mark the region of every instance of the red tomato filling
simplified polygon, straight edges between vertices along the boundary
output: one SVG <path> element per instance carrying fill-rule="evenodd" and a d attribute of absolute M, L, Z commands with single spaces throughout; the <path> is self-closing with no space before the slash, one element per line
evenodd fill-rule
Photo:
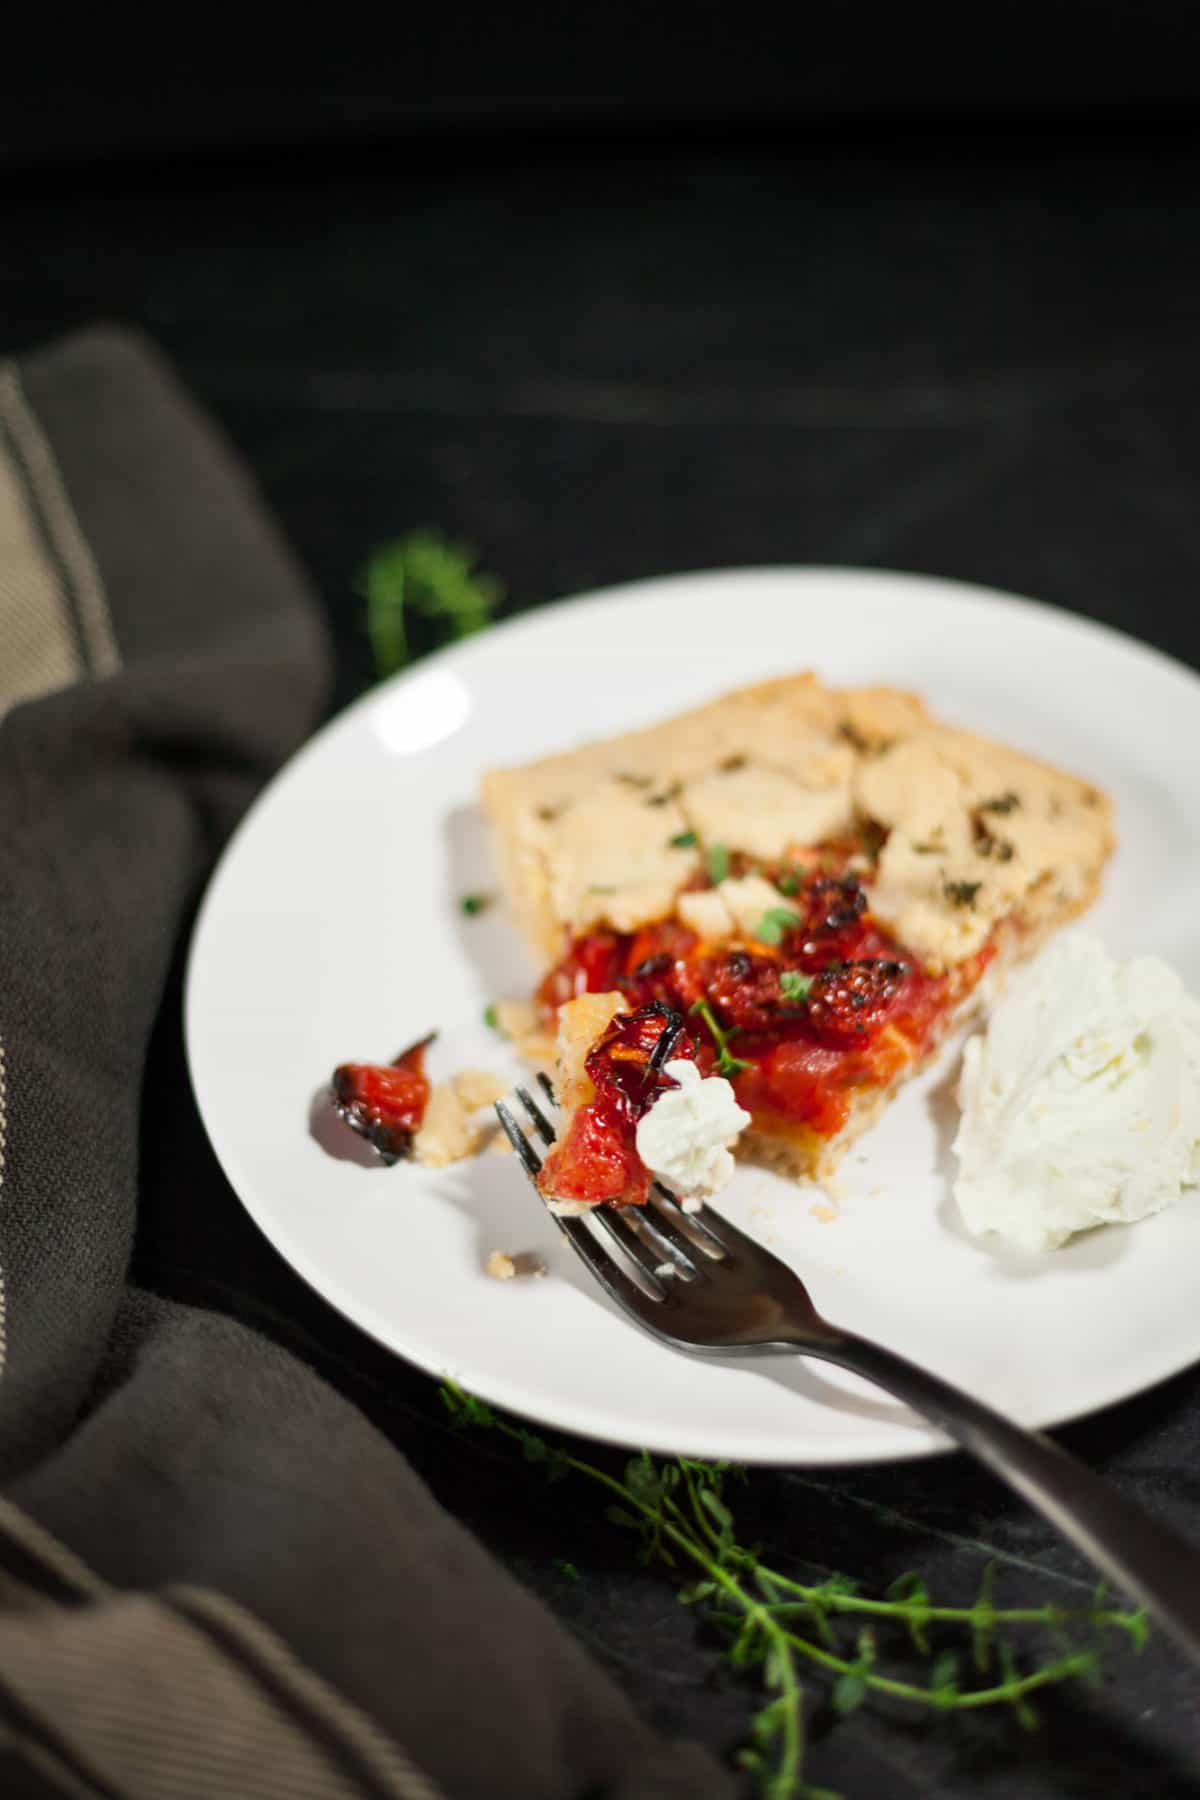
<path fill-rule="evenodd" d="M 740 1104 L 761 1120 L 803 1126 L 822 1138 L 833 1138 L 845 1126 L 856 1090 L 883 1087 L 931 1048 L 948 1013 L 978 981 L 995 951 L 988 945 L 947 977 L 928 974 L 872 919 L 866 890 L 854 877 L 814 874 L 797 883 L 795 892 L 762 922 L 766 943 L 755 936 L 732 944 L 706 944 L 674 918 L 626 935 L 603 927 L 576 939 L 538 989 L 538 1001 L 547 1024 L 564 1001 L 584 992 L 620 990 L 635 1009 L 657 1001 L 693 1019 L 697 1060 L 704 1073 L 729 1072 Z"/>
<path fill-rule="evenodd" d="M 616 1016 L 605 1034 L 590 1051 L 585 1065 L 596 1095 L 576 1111 L 565 1134 L 548 1152 L 538 1183 L 553 1198 L 600 1204 L 645 1204 L 650 1178 L 636 1151 L 637 1122 L 664 1091 L 678 1084 L 662 1070 L 666 1061 L 695 1059 L 695 1046 L 678 1013 L 657 1001 Z"/>
<path fill-rule="evenodd" d="M 346 1063 L 335 1069 L 331 1084 L 334 1107 L 343 1121 L 378 1150 L 384 1162 L 392 1163 L 411 1154 L 413 1138 L 422 1121 L 430 1094 L 430 1082 L 424 1071 L 424 1054 L 433 1034 L 405 1050 L 389 1065 Z"/>

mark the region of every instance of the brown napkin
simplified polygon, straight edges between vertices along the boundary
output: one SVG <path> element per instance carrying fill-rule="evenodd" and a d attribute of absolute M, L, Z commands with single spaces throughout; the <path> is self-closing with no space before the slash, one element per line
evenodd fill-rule
<path fill-rule="evenodd" d="M 305 1365 L 236 1321 L 141 1292 L 127 1280 L 138 1221 L 188 1211 L 182 1234 L 203 1237 L 207 1215 L 196 1174 L 147 1149 L 145 1105 L 190 1108 L 174 1032 L 153 1032 L 194 903 L 218 848 L 259 784 L 315 723 L 327 682 L 326 654 L 310 589 L 234 459 L 149 346 L 117 332 L 92 332 L 0 371 L 0 1565 L 0 1793 L 212 1800 L 302 1796 L 719 1797 L 735 1786 L 698 1748 L 658 1742 L 579 1648 L 430 1496 L 391 1443 Z"/>

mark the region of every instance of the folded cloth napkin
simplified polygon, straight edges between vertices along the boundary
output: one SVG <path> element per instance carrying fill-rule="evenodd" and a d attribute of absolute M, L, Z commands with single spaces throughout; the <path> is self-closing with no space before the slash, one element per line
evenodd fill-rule
<path fill-rule="evenodd" d="M 218 848 L 258 785 L 314 724 L 326 686 L 326 650 L 308 585 L 230 453 L 150 347 L 121 332 L 87 332 L 0 372 L 0 1792 L 148 1800 L 466 1796 L 713 1797 L 734 1793 L 733 1781 L 696 1747 L 660 1742 L 557 1624 L 434 1502 L 392 1443 L 306 1365 L 235 1320 L 144 1293 L 128 1283 L 135 1229 L 187 1209 L 190 1233 L 204 1233 L 203 1193 L 169 1157 L 147 1153 L 143 1095 L 189 1106 L 174 1032 L 153 1031 L 196 897 Z"/>

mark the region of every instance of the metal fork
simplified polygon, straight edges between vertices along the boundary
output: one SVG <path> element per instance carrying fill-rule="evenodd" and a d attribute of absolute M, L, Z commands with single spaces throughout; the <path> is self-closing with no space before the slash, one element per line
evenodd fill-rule
<path fill-rule="evenodd" d="M 642 1328 L 670 1347 L 695 1355 L 721 1357 L 791 1352 L 824 1360 L 869 1380 L 913 1408 L 980 1460 L 1042 1514 L 1110 1579 L 1148 1610 L 1192 1658 L 1200 1663 L 1200 1553 L 1041 1433 L 1025 1430 L 966 1393 L 879 1344 L 825 1320 L 796 1272 L 713 1210 L 684 1214 L 668 1191 L 658 1186 L 653 1207 L 593 1208 L 588 1216 L 618 1253 L 614 1257 L 581 1218 L 554 1217 L 572 1247 L 610 1297 Z M 531 1181 L 536 1184 L 542 1158 L 503 1101 L 495 1110 Z M 544 1144 L 553 1144 L 556 1128 L 527 1089 L 516 1088 L 517 1096 Z M 553 1089 L 541 1078 L 546 1098 L 553 1104 Z"/>

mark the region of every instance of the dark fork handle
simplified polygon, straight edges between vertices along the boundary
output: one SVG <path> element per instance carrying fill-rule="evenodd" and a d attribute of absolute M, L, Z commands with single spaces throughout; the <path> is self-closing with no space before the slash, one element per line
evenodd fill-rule
<path fill-rule="evenodd" d="M 909 1405 L 986 1464 L 1074 1543 L 1110 1580 L 1147 1609 L 1194 1659 L 1200 1662 L 1200 1556 L 1194 1548 L 1128 1501 L 1109 1483 L 1044 1436 L 1018 1426 L 966 1394 L 880 1345 L 830 1326 L 828 1336 L 798 1332 L 795 1347 L 872 1381 Z"/>

